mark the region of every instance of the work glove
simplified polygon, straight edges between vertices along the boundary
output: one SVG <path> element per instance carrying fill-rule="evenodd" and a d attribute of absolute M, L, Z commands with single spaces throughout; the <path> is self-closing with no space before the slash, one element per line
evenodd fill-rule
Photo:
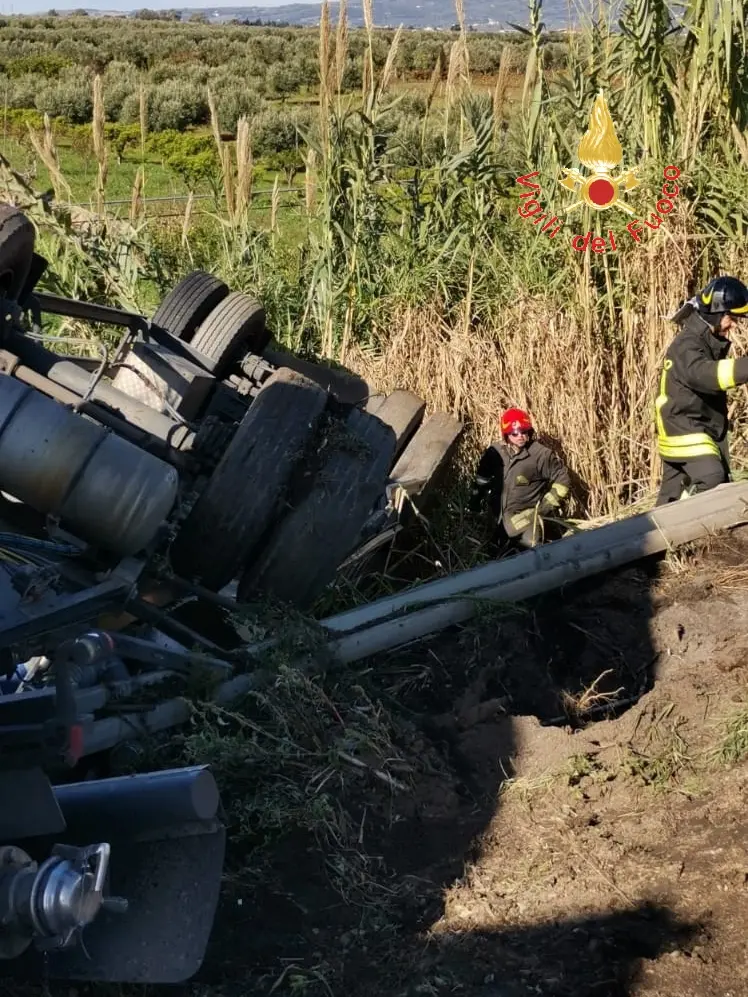
<path fill-rule="evenodd" d="M 558 515 L 558 507 L 554 507 L 551 503 L 543 499 L 539 505 L 538 512 L 541 517 L 553 517 Z"/>
<path fill-rule="evenodd" d="M 561 506 L 561 500 L 555 491 L 551 490 L 544 495 L 539 505 L 539 515 L 547 517 L 559 517 Z"/>

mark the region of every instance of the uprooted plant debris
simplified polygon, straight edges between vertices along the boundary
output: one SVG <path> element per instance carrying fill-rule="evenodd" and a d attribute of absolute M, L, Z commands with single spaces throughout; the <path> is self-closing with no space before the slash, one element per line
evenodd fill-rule
<path fill-rule="evenodd" d="M 370 996 L 463 994 L 469 997 L 618 997 L 677 997 L 748 992 L 743 946 L 748 856 L 743 829 L 747 766 L 748 575 L 741 571 L 746 531 L 735 531 L 720 544 L 702 545 L 652 567 L 628 569 L 531 603 L 484 612 L 464 627 L 353 666 L 316 673 L 295 666 L 305 642 L 300 633 L 263 664 L 270 679 L 231 709 L 196 703 L 191 723 L 168 742 L 151 744 L 137 765 L 153 769 L 186 762 L 213 765 L 227 810 L 229 848 L 223 896 L 206 961 L 197 978 L 181 987 L 148 988 L 148 996 L 239 997 L 249 993 Z M 143 989 L 98 987 L 95 994 L 146 997 Z M 259 639 L 273 629 L 245 616 L 241 623 Z M 704 613 L 704 579 L 727 579 L 713 587 Z M 70 988 L 51 983 L 48 993 L 71 994 Z"/>

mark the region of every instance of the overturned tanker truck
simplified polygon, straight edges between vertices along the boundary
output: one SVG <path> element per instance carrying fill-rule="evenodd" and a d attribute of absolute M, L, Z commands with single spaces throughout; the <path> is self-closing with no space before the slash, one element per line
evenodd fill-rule
<path fill-rule="evenodd" d="M 194 976 L 203 961 L 219 898 L 226 833 L 216 781 L 206 766 L 83 780 L 83 764 L 127 742 L 182 723 L 191 715 L 183 694 L 196 673 L 226 680 L 250 667 L 240 648 L 228 651 L 170 613 L 187 595 L 229 607 L 264 593 L 307 609 L 341 569 L 388 542 L 403 525 L 403 496 L 421 500 L 447 463 L 463 427 L 443 412 L 424 419 L 424 402 L 406 391 L 371 398 L 365 383 L 273 348 L 261 304 L 206 273 L 192 273 L 168 294 L 151 320 L 129 312 L 38 292 L 37 284 L 49 264 L 35 252 L 35 228 L 22 212 L 0 204 L 0 825 L 0 976 L 143 983 L 177 983 Z M 66 342 L 43 322 L 50 315 L 122 327 L 119 343 L 93 360 L 57 352 Z"/>

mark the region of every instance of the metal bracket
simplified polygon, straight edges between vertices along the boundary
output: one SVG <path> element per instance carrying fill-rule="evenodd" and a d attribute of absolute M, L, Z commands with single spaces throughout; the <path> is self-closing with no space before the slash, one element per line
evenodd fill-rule
<path fill-rule="evenodd" d="M 119 578 L 114 578 L 100 583 L 82 591 L 63 597 L 56 601 L 53 608 L 34 616 L 19 612 L 13 615 L 0 629 L 0 649 L 7 648 L 50 633 L 56 630 L 81 624 L 85 626 L 100 611 L 122 603 L 127 598 L 132 586 L 129 581 Z"/>
<path fill-rule="evenodd" d="M 158 326 L 154 325 L 142 315 L 108 306 L 65 298 L 60 296 L 39 292 L 34 297 L 41 311 L 51 314 L 61 315 L 81 320 L 124 327 L 141 336 L 145 342 L 151 340 L 185 359 L 190 360 L 209 373 L 213 373 L 211 361 L 197 350 Z"/>

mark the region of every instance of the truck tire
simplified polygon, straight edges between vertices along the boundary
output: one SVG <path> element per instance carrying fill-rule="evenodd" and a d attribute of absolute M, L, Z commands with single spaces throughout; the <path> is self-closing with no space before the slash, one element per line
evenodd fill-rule
<path fill-rule="evenodd" d="M 410 391 L 399 389 L 388 395 L 375 407 L 369 408 L 367 403 L 367 411 L 392 428 L 396 438 L 396 445 L 392 463 L 397 460 L 422 422 L 426 407 L 425 401 Z"/>
<path fill-rule="evenodd" d="M 19 210 L 10 204 L 0 204 L 0 296 L 6 300 L 16 300 L 24 288 L 31 266 L 35 242 L 35 229 L 33 223 Z"/>
<path fill-rule="evenodd" d="M 247 559 L 282 513 L 284 501 L 293 473 L 304 459 L 328 401 L 328 395 L 312 382 L 293 371 L 281 369 L 268 380 L 247 412 L 209 481 L 185 520 L 171 547 L 171 561 L 177 573 L 217 592 L 238 575 Z"/>
<path fill-rule="evenodd" d="M 195 271 L 188 275 L 167 294 L 153 317 L 154 324 L 187 343 L 191 342 L 197 328 L 206 320 L 209 315 L 229 294 L 229 288 L 224 282 L 212 275 L 202 271 Z"/>
<path fill-rule="evenodd" d="M 319 449 L 322 460 L 312 485 L 291 507 L 257 557 L 248 563 L 238 585 L 238 601 L 246 601 L 260 590 L 301 609 L 306 609 L 317 599 L 334 576 L 338 567 L 353 550 L 376 501 L 384 492 L 397 441 L 393 430 L 374 416 L 353 408 L 344 420 L 334 419 L 330 421 Z"/>
<path fill-rule="evenodd" d="M 265 325 L 265 311 L 259 301 L 240 292 L 232 292 L 213 310 L 194 335 L 191 344 L 205 359 L 205 367 L 220 380 L 225 375 L 234 363 L 241 359 L 242 355 L 249 351 L 259 355 L 270 340 L 270 334 Z"/>

